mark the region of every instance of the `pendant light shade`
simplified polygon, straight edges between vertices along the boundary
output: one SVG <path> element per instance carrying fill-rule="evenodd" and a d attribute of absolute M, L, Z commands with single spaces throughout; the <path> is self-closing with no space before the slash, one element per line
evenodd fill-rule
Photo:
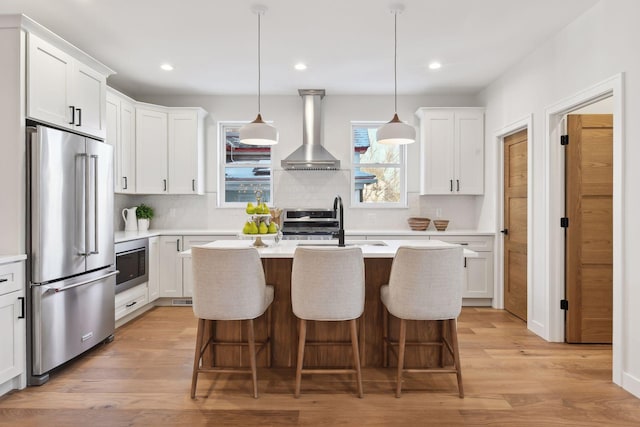
<path fill-rule="evenodd" d="M 401 13 L 404 9 L 402 5 L 396 5 L 390 10 L 394 15 L 394 115 L 391 121 L 378 128 L 376 135 L 378 143 L 385 144 L 405 145 L 415 142 L 416 134 L 414 127 L 401 121 L 398 116 L 397 111 L 397 15 Z"/>
<path fill-rule="evenodd" d="M 278 143 L 278 132 L 276 128 L 264 122 L 261 115 L 259 113 L 254 121 L 245 125 L 240 128 L 239 133 L 240 142 L 243 144 L 252 145 L 273 145 Z"/>
<path fill-rule="evenodd" d="M 262 6 L 255 6 L 251 9 L 258 17 L 258 93 L 258 113 L 256 118 L 251 122 L 241 127 L 239 131 L 239 139 L 242 144 L 251 145 L 273 145 L 278 143 L 278 132 L 276 128 L 264 122 L 261 115 L 261 105 L 260 101 L 261 91 L 261 46 L 260 41 L 261 25 L 261 17 L 266 11 L 266 7 Z"/>

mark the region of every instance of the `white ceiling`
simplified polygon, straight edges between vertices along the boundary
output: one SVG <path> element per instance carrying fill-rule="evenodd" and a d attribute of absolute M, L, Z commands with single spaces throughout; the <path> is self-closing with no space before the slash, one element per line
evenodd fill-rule
<path fill-rule="evenodd" d="M 108 83 L 132 96 L 159 94 L 255 94 L 257 90 L 257 16 L 251 12 L 252 0 L 1 0 L 0 13 L 24 13 L 116 71 Z M 404 0 L 405 12 L 398 17 L 398 93 L 405 94 L 475 93 L 594 4 L 598 0 Z M 268 12 L 262 17 L 262 94 L 297 94 L 297 88 L 325 88 L 328 94 L 393 94 L 393 19 L 389 0 L 263 0 Z M 444 65 L 439 71 L 428 70 L 428 63 L 437 59 Z M 295 71 L 292 66 L 299 61 L 308 63 L 307 71 Z M 159 65 L 164 62 L 172 63 L 176 69 L 171 72 L 161 71 Z"/>

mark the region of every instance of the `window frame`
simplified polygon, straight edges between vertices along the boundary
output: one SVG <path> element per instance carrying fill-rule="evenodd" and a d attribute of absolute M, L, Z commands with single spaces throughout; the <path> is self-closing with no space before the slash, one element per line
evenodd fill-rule
<path fill-rule="evenodd" d="M 218 178 L 217 189 L 218 193 L 217 204 L 219 208 L 246 208 L 246 202 L 232 202 L 226 201 L 226 180 L 225 171 L 228 166 L 226 162 L 226 130 L 230 128 L 239 128 L 250 122 L 248 121 L 218 121 L 218 149 L 217 174 Z M 270 162 L 268 166 L 270 172 L 268 188 L 270 196 L 270 199 L 267 204 L 274 207 L 274 198 L 273 177 L 274 173 L 273 160 L 273 152 L 271 152 Z M 267 167 L 262 163 L 250 163 L 237 166 L 230 166 L 239 168 L 248 167 Z"/>
<path fill-rule="evenodd" d="M 400 152 L 399 157 L 400 163 L 364 163 L 356 162 L 356 156 L 354 142 L 354 128 L 378 128 L 387 122 L 375 121 L 350 121 L 350 139 L 351 161 L 352 169 L 350 182 L 351 192 L 351 207 L 356 208 L 381 208 L 385 209 L 394 208 L 407 208 L 407 150 L 405 145 L 398 145 Z M 364 167 L 379 168 L 398 167 L 400 175 L 400 200 L 397 202 L 376 202 L 374 203 L 360 202 L 359 198 L 355 197 L 356 191 L 356 184 L 355 179 L 356 173 L 356 169 Z"/>

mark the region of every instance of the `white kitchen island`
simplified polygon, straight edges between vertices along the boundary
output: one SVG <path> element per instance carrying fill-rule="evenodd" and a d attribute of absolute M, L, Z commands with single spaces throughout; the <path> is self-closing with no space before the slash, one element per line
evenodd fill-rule
<path fill-rule="evenodd" d="M 295 249 L 299 246 L 320 246 L 337 245 L 337 241 L 282 240 L 278 243 L 265 239 L 270 246 L 258 249 L 263 265 L 267 283 L 274 286 L 275 294 L 271 309 L 271 317 L 265 314 L 255 321 L 256 339 L 264 340 L 269 330 L 272 340 L 271 367 L 294 367 L 297 351 L 297 322 L 291 308 L 291 271 Z M 388 282 L 394 256 L 399 246 L 454 247 L 458 245 L 434 240 L 414 240 L 410 241 L 390 240 L 373 241 L 369 240 L 347 241 L 346 245 L 356 245 L 362 248 L 365 266 L 365 310 L 359 321 L 359 341 L 362 367 L 379 367 L 383 365 L 383 308 L 380 298 L 380 287 Z M 305 351 L 305 366 L 349 366 L 352 356 L 348 346 L 329 347 L 323 346 L 312 346 Z M 306 331 L 310 341 L 349 341 L 349 329 L 346 324 L 331 322 L 313 322 Z M 215 366 L 248 366 L 249 361 L 246 352 L 238 348 L 224 346 L 203 355 L 203 363 L 210 364 L 215 357 Z M 405 367 L 440 366 L 443 362 L 440 347 L 412 347 L 406 352 Z M 442 327 L 439 321 L 410 321 L 407 328 L 407 341 L 437 341 L 442 333 Z M 220 340 L 237 341 L 244 334 L 240 321 L 232 322 L 207 322 L 205 334 Z M 201 246 L 220 248 L 241 248 L 251 247 L 253 240 L 219 240 Z M 389 335 L 393 340 L 397 340 L 399 321 L 392 316 L 389 323 Z M 268 366 L 264 352 L 258 356 L 258 365 Z M 476 253 L 465 248 L 464 257 L 474 257 Z M 389 362 L 393 366 L 396 362 L 394 354 L 390 351 Z M 190 257 L 191 251 L 182 251 L 181 256 Z"/>

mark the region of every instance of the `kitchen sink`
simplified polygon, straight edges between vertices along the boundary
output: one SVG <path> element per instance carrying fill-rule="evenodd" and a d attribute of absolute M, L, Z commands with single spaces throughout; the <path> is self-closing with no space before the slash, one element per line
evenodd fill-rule
<path fill-rule="evenodd" d="M 362 240 L 354 240 L 345 242 L 345 246 L 389 246 L 385 242 L 381 241 L 377 241 L 371 240 L 372 241 Z M 312 243 L 298 243 L 297 246 L 324 246 L 337 247 L 338 243 L 335 241 L 327 241 L 319 240 Z"/>

